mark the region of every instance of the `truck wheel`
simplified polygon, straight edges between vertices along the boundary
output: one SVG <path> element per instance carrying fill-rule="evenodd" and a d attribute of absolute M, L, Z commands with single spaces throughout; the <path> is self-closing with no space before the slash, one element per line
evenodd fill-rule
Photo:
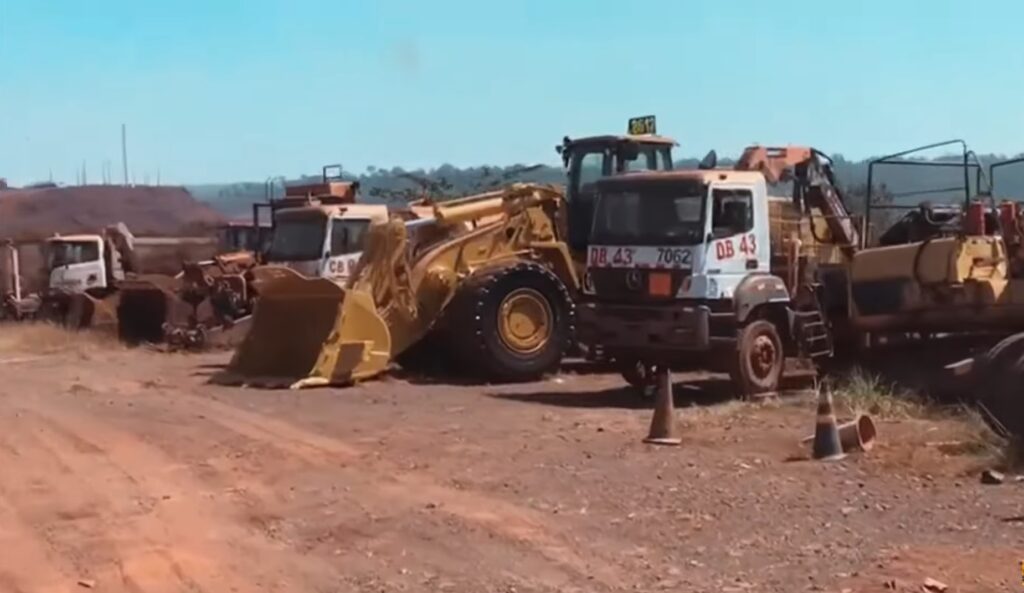
<path fill-rule="evenodd" d="M 646 399 L 652 398 L 655 394 L 656 386 L 653 365 L 647 364 L 638 360 L 626 360 L 618 363 L 620 374 L 636 391 L 640 396 Z"/>
<path fill-rule="evenodd" d="M 757 320 L 740 329 L 735 355 L 730 374 L 743 399 L 748 399 L 753 396 L 777 391 L 784 363 L 784 353 L 781 339 L 774 324 L 765 320 Z"/>
<path fill-rule="evenodd" d="M 455 328 L 459 328 L 457 342 L 466 355 L 463 359 L 488 378 L 500 382 L 513 382 L 534 380 L 558 368 L 574 334 L 574 305 L 564 284 L 552 273 L 540 265 L 525 262 L 480 273 L 465 286 L 466 293 Z"/>

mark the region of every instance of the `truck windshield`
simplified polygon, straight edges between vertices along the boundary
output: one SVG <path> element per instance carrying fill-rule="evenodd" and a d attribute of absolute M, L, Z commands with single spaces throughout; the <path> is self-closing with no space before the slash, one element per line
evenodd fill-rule
<path fill-rule="evenodd" d="M 611 189 L 607 188 L 599 194 L 592 230 L 591 242 L 595 244 L 616 245 L 693 245 L 703 242 L 704 216 L 704 205 L 707 188 L 703 183 L 662 185 L 645 187 L 636 186 Z"/>
<path fill-rule="evenodd" d="M 318 213 L 311 215 L 288 217 L 279 217 L 276 221 L 266 259 L 272 262 L 305 261 L 319 260 L 323 257 L 326 232 L 327 217 Z"/>
<path fill-rule="evenodd" d="M 100 260 L 99 245 L 96 241 L 50 241 L 48 248 L 48 260 L 49 268 L 53 269 L 67 265 L 85 263 Z"/>
<path fill-rule="evenodd" d="M 350 254 L 362 251 L 365 240 L 365 233 L 371 222 L 367 219 L 333 219 L 332 223 L 331 240 L 331 255 L 338 255 Z"/>

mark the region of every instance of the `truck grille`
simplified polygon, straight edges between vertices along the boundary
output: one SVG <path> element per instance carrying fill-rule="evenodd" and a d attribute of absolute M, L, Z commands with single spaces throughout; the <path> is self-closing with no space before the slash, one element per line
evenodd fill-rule
<path fill-rule="evenodd" d="M 628 302 L 650 302 L 654 300 L 666 300 L 673 299 L 680 289 L 684 280 L 691 275 L 691 270 L 655 270 L 632 268 L 627 269 L 618 268 L 614 269 L 588 269 L 596 295 L 605 301 Z M 669 288 L 667 295 L 651 294 L 651 274 L 667 275 L 669 279 Z"/>

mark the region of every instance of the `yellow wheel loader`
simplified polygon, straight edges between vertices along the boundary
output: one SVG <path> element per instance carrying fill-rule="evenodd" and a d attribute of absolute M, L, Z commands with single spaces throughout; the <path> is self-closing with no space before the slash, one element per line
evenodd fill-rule
<path fill-rule="evenodd" d="M 504 189 L 429 206 L 429 211 L 394 213 L 388 222 L 371 224 L 366 232 L 364 249 L 351 275 L 342 284 L 325 278 L 309 278 L 282 266 L 263 266 L 260 294 L 249 331 L 225 371 L 213 379 L 216 383 L 292 388 L 349 384 L 381 374 L 395 359 L 434 332 L 439 347 L 455 354 L 462 367 L 497 381 L 530 380 L 557 368 L 574 335 L 574 298 L 580 284 L 567 246 L 557 232 L 563 212 L 562 193 L 551 186 L 516 184 Z"/>

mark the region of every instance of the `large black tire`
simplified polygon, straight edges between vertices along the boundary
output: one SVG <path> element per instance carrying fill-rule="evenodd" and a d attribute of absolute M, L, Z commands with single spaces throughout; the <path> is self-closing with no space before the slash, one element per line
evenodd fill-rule
<path fill-rule="evenodd" d="M 777 391 L 782 373 L 785 360 L 782 341 L 775 325 L 768 320 L 758 319 L 740 328 L 737 338 L 737 346 L 730 367 L 730 375 L 742 399 L 747 399 Z"/>
<path fill-rule="evenodd" d="M 575 314 L 574 303 L 564 283 L 547 268 L 533 262 L 522 262 L 478 272 L 464 283 L 452 304 L 449 329 L 454 348 L 459 352 L 461 369 L 493 382 L 518 382 L 535 380 L 557 370 L 575 335 Z M 522 339 L 522 344 L 538 343 L 529 348 L 517 348 L 509 332 L 515 332 L 501 321 L 510 315 L 505 308 L 516 303 L 525 303 L 526 308 L 536 305 L 538 315 L 546 317 L 546 328 Z"/>
<path fill-rule="evenodd" d="M 975 379 L 973 386 L 974 395 L 983 409 L 983 415 L 995 431 L 1005 436 L 1024 437 L 1024 397 L 1020 397 L 1020 386 L 1024 376 L 1024 334 L 1015 334 L 1004 339 L 979 358 L 973 371 Z"/>

